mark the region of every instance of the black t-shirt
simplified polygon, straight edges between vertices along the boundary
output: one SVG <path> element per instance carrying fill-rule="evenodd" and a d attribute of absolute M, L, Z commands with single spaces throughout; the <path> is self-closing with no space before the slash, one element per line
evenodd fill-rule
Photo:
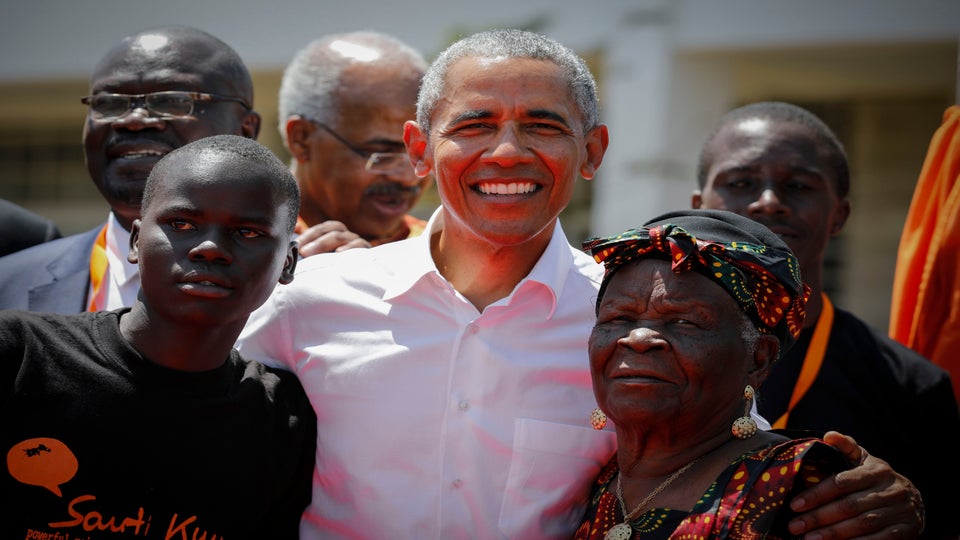
<path fill-rule="evenodd" d="M 814 382 L 789 416 L 787 430 L 808 430 L 818 435 L 828 430 L 835 430 L 855 438 L 864 449 L 890 463 L 894 470 L 910 479 L 921 491 L 927 511 L 927 531 L 960 532 L 960 521 L 951 519 L 949 507 L 960 481 L 960 470 L 953 455 L 960 439 L 960 418 L 948 374 L 917 353 L 871 328 L 849 312 L 835 308 L 835 316 L 823 364 Z M 813 334 L 813 328 L 806 328 L 797 342 L 772 368 L 769 376 L 758 391 L 758 411 L 772 423 L 786 410 Z"/>
<path fill-rule="evenodd" d="M 316 439 L 316 418 L 295 375 L 243 360 L 235 350 L 223 366 L 212 371 L 193 373 L 168 369 L 145 360 L 120 336 L 118 311 L 65 316 L 0 310 L 0 449 L 7 458 L 0 480 L 0 498 L 3 502 L 0 538 L 145 539 L 212 537 L 230 539 L 297 538 L 300 515 L 310 501 Z"/>

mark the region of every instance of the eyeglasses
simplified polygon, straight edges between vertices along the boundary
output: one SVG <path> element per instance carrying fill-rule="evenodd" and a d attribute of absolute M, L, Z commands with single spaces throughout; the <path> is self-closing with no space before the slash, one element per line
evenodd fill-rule
<path fill-rule="evenodd" d="M 344 138 L 322 123 L 314 121 L 310 121 L 314 124 L 322 128 L 333 137 L 352 152 L 358 156 L 366 160 L 365 169 L 370 172 L 383 174 L 392 173 L 402 173 L 413 174 L 413 170 L 410 164 L 406 153 L 398 152 L 374 152 L 356 147 Z"/>
<path fill-rule="evenodd" d="M 81 98 L 81 103 L 88 105 L 95 118 L 105 120 L 113 120 L 125 116 L 132 108 L 135 103 L 141 104 L 152 116 L 160 118 L 175 118 L 192 116 L 196 102 L 230 101 L 240 103 L 247 111 L 252 108 L 244 99 L 235 97 L 199 92 L 175 91 L 165 91 L 138 95 L 109 93 L 99 93 Z"/>

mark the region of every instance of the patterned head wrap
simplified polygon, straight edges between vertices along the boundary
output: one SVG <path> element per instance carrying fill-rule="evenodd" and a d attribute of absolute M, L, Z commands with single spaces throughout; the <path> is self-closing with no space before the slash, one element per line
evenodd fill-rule
<path fill-rule="evenodd" d="M 631 261 L 653 258 L 671 261 L 674 273 L 694 270 L 711 279 L 729 293 L 762 333 L 771 334 L 779 339 L 781 355 L 792 345 L 801 331 L 810 288 L 801 282 L 798 261 L 783 241 L 764 226 L 750 219 L 731 212 L 715 210 L 685 210 L 664 214 L 647 222 L 639 229 L 631 229 L 615 236 L 588 240 L 583 245 L 606 269 L 597 300 L 597 311 L 612 275 L 620 268 Z"/>

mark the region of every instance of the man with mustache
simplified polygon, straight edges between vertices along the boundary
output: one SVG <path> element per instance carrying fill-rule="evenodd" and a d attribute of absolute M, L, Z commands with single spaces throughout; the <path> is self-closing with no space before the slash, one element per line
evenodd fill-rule
<path fill-rule="evenodd" d="M 253 87 L 251 76 L 237 53 L 223 41 L 198 29 L 182 26 L 154 28 L 123 38 L 97 65 L 91 78 L 90 95 L 82 99 L 89 108 L 82 136 L 89 174 L 111 209 L 105 223 L 90 231 L 36 246 L 0 259 L 0 307 L 69 314 L 131 306 L 140 288 L 138 268 L 126 260 L 130 226 L 139 216 L 145 181 L 154 164 L 164 155 L 194 140 L 217 134 L 233 134 L 255 139 L 259 132 L 260 116 L 252 109 Z"/>
<path fill-rule="evenodd" d="M 298 52 L 284 74 L 279 100 L 280 133 L 291 156 L 291 169 L 301 189 L 302 199 L 298 229 L 301 254 L 305 256 L 357 247 L 374 246 L 418 235 L 426 223 L 408 213 L 419 199 L 430 178 L 418 178 L 406 157 L 402 137 L 403 123 L 415 117 L 417 93 L 426 63 L 420 54 L 395 38 L 380 33 L 365 31 L 330 35 L 314 41 Z"/>

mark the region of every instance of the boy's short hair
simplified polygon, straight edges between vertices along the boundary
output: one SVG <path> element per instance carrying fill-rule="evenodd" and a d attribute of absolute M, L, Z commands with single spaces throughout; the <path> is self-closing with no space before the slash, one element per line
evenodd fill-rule
<path fill-rule="evenodd" d="M 219 154 L 231 154 L 240 159 L 256 163 L 266 168 L 269 175 L 273 178 L 276 188 L 284 195 L 287 212 L 287 232 L 292 234 L 298 217 L 300 202 L 299 188 L 295 179 L 288 167 L 268 149 L 252 139 L 235 135 L 215 135 L 196 140 L 176 149 L 162 157 L 152 169 L 146 182 L 141 207 L 141 213 L 145 214 L 163 178 L 167 173 L 174 157 L 188 154 L 197 155 L 208 152 Z"/>

